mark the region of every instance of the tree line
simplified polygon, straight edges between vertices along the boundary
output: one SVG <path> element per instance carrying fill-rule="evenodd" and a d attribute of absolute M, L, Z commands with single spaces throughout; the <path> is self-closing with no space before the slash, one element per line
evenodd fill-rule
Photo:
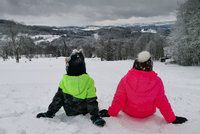
<path fill-rule="evenodd" d="M 159 34 L 151 33 L 142 33 L 139 31 L 133 32 L 129 29 L 119 29 L 111 31 L 105 30 L 98 32 L 98 38 L 93 37 L 96 35 L 89 35 L 84 36 L 76 35 L 63 35 L 59 37 L 61 38 L 56 39 L 51 42 L 44 41 L 39 43 L 35 43 L 33 39 L 29 36 L 20 34 L 18 28 L 11 26 L 8 32 L 8 40 L 4 41 L 1 41 L 0 48 L 0 56 L 5 60 L 11 57 L 16 59 L 16 62 L 19 62 L 20 57 L 23 56 L 27 57 L 30 61 L 34 56 L 39 57 L 39 56 L 52 57 L 69 56 L 72 50 L 76 48 L 80 48 L 84 50 L 85 56 L 89 58 L 94 57 L 98 57 L 102 60 L 106 60 L 110 61 L 113 60 L 117 60 L 134 59 L 140 51 L 144 50 L 148 50 L 152 54 L 154 59 L 157 60 L 162 57 L 163 57 L 164 53 L 163 47 L 166 45 L 166 37 Z"/>
<path fill-rule="evenodd" d="M 156 29 L 157 33 L 142 33 L 140 27 L 109 27 L 101 28 L 96 31 L 90 31 L 86 32 L 82 30 L 74 31 L 69 29 L 78 29 L 75 27 L 71 27 L 66 30 L 51 30 L 54 28 L 44 27 L 32 27 L 21 25 L 16 25 L 16 23 L 10 22 L 8 28 L 0 30 L 7 31 L 8 39 L 0 42 L 0 55 L 5 61 L 9 57 L 15 58 L 17 63 L 22 55 L 27 57 L 30 60 L 35 56 L 57 57 L 62 56 L 68 56 L 73 49 L 77 48 L 81 48 L 85 51 L 85 56 L 90 58 L 93 57 L 98 57 L 104 60 L 115 60 L 134 59 L 139 52 L 143 50 L 149 50 L 155 60 L 159 59 L 167 54 L 173 59 L 177 63 L 181 65 L 200 65 L 200 18 L 199 20 L 200 12 L 200 0 L 186 0 L 184 4 L 179 5 L 177 12 L 177 20 L 172 30 L 167 27 L 164 29 Z M 55 31 L 61 37 L 51 42 L 45 42 L 35 43 L 35 40 L 31 38 L 28 34 L 32 33 L 30 29 L 38 34 L 51 32 L 50 33 L 55 35 Z M 167 47 L 169 49 L 168 53 L 162 49 Z M 5 22 L 0 20 L 0 23 L 3 23 L 5 28 Z M 25 31 L 27 35 L 20 34 Z M 152 28 L 156 28 L 154 25 Z M 147 25 L 147 29 L 149 28 Z"/>

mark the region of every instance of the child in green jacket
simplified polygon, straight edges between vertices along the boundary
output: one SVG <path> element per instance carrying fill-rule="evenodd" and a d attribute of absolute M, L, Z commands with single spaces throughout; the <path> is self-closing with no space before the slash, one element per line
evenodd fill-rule
<path fill-rule="evenodd" d="M 98 115 L 99 110 L 98 105 L 95 86 L 94 85 L 94 80 L 86 73 L 86 69 L 85 64 L 83 53 L 81 50 L 77 51 L 78 50 L 73 50 L 72 54 L 70 56 L 66 61 L 66 68 L 67 74 L 65 74 L 60 82 L 58 90 L 54 97 L 52 102 L 49 106 L 47 112 L 38 114 L 37 117 L 38 118 L 42 117 L 53 118 L 57 111 L 63 106 L 67 116 L 73 116 L 82 114 L 84 115 L 88 113 L 92 116 L 90 118 L 95 125 L 102 127 L 104 126 L 106 122 Z"/>

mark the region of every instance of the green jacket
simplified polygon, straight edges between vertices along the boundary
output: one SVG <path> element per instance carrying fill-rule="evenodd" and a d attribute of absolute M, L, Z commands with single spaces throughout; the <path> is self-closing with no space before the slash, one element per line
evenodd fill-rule
<path fill-rule="evenodd" d="M 52 102 L 49 106 L 48 108 L 48 112 L 53 115 L 63 106 L 64 109 L 67 115 L 70 116 L 89 113 L 92 115 L 98 115 L 99 110 L 98 108 L 98 104 L 96 94 L 96 90 L 94 84 L 94 80 L 87 74 L 81 74 L 83 75 L 75 76 L 64 75 L 61 81 L 60 81 L 58 90 L 54 97 Z"/>
<path fill-rule="evenodd" d="M 74 76 L 64 75 L 61 81 L 60 82 L 59 86 L 62 90 L 63 93 L 71 95 L 76 98 L 81 99 L 87 99 L 96 97 L 96 90 L 94 86 L 94 80 L 87 74 L 83 74 L 79 76 Z"/>

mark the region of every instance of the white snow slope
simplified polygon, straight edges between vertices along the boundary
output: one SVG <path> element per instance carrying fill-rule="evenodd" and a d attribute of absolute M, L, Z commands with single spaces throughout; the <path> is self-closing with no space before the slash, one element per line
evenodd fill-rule
<path fill-rule="evenodd" d="M 145 119 L 138 119 L 130 117 L 122 112 L 121 111 L 118 117 L 106 118 L 105 119 L 107 123 L 105 127 L 101 128 L 97 127 L 90 122 L 89 115 L 70 117 L 65 116 L 64 110 L 61 108 L 53 119 L 35 118 L 36 114 L 40 112 L 45 112 L 53 97 L 57 90 L 59 82 L 65 72 L 65 67 L 64 58 L 46 58 L 41 59 L 35 59 L 31 62 L 22 60 L 18 64 L 13 60 L 3 62 L 0 58 L 0 134 L 198 134 L 200 130 L 200 71 L 200 67 L 184 67 L 176 65 L 168 65 L 158 62 L 154 62 L 154 69 L 163 80 L 166 92 L 167 95 L 176 115 L 187 117 L 189 121 L 182 125 L 167 124 L 158 110 L 154 115 Z M 86 59 L 87 72 L 94 78 L 97 90 L 97 94 L 100 108 L 106 108 L 110 105 L 117 85 L 121 77 L 131 68 L 133 61 L 130 60 L 126 61 L 113 61 L 111 62 L 101 61 L 97 59 Z"/>

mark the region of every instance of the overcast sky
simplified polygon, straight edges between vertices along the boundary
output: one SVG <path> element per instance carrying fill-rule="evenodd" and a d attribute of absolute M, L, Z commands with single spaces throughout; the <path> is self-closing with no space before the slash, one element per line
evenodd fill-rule
<path fill-rule="evenodd" d="M 74 25 L 78 26 L 83 25 L 118 25 L 123 24 L 144 23 L 151 22 L 168 21 L 172 21 L 176 20 L 176 10 L 179 4 L 185 0 L 0 0 L 0 19 L 10 19 L 27 24 L 34 25 L 64 26 L 69 26 Z"/>

